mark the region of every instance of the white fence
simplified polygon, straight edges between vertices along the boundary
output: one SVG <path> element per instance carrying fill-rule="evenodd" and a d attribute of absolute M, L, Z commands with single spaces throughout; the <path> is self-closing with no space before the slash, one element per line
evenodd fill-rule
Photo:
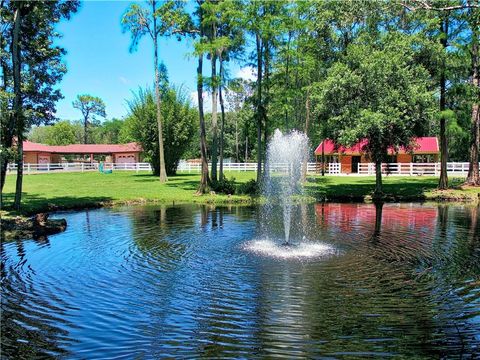
<path fill-rule="evenodd" d="M 242 171 L 240 172 L 249 171 L 257 171 L 257 163 L 223 163 L 223 171 Z M 185 172 L 193 172 L 193 173 L 201 171 L 201 163 L 192 163 L 184 161 L 179 163 L 177 170 Z M 331 174 L 340 174 L 340 163 L 331 163 L 326 169 L 326 173 Z M 307 164 L 307 173 L 311 174 L 320 172 L 320 164 L 311 162 Z M 269 170 L 282 172 L 286 172 L 288 168 L 288 164 L 284 163 L 280 163 L 272 165 L 274 166 Z M 211 163 L 208 164 L 210 171 L 211 169 Z M 220 168 L 218 164 L 217 169 Z M 264 169 L 264 166 L 261 167 Z"/>
<path fill-rule="evenodd" d="M 386 163 L 382 165 L 382 173 L 386 175 L 424 175 L 439 176 L 440 172 L 440 163 Z M 447 173 L 453 175 L 460 175 L 465 176 L 468 174 L 469 164 L 468 162 L 447 162 Z M 358 166 L 358 174 L 363 175 L 375 175 L 375 163 L 360 163 Z"/>
<path fill-rule="evenodd" d="M 76 172 L 99 171 L 99 163 L 86 163 L 58 163 L 24 164 L 24 174 L 42 173 L 46 173 L 50 172 L 54 173 L 63 172 Z M 104 170 L 110 170 L 144 171 L 151 171 L 152 169 L 150 163 L 104 163 Z M 7 172 L 16 172 L 17 168 L 17 164 L 8 164 Z"/>
<path fill-rule="evenodd" d="M 386 175 L 403 175 L 418 176 L 423 175 L 438 176 L 440 173 L 440 163 L 384 163 L 382 166 L 382 173 Z M 24 164 L 24 174 L 42 173 L 75 172 L 99 171 L 99 163 L 88 163 L 54 163 L 32 164 Z M 104 163 L 104 170 L 127 171 L 152 171 L 150 163 Z M 468 174 L 469 163 L 465 162 L 449 162 L 447 165 L 447 174 L 465 176 Z M 224 163 L 223 167 L 224 171 L 257 171 L 257 163 Z M 178 171 L 182 172 L 197 173 L 201 172 L 201 164 L 182 161 L 178 167 Z M 358 175 L 375 175 L 375 164 L 371 163 L 358 163 Z M 332 175 L 343 175 L 341 163 L 330 163 L 325 165 L 325 174 Z M 312 174 L 321 173 L 321 164 L 309 162 L 307 166 L 307 173 Z M 287 170 L 287 164 L 275 164 L 270 170 L 283 172 Z M 16 172 L 16 164 L 9 164 L 6 172 Z M 211 163 L 209 167 L 211 170 Z"/>

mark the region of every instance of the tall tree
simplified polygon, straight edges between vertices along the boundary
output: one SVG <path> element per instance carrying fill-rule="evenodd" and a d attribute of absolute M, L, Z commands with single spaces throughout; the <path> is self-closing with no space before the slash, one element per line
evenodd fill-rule
<path fill-rule="evenodd" d="M 23 102 L 21 90 L 21 68 L 20 35 L 22 20 L 22 4 L 20 3 L 15 7 L 12 46 L 12 61 L 13 71 L 14 93 L 13 112 L 14 110 L 14 119 L 16 126 L 18 159 L 17 160 L 17 173 L 15 199 L 14 206 L 16 210 L 20 210 L 22 193 L 23 169 L 23 137 L 24 125 L 23 108 L 22 106 Z"/>
<path fill-rule="evenodd" d="M 84 134 L 83 143 L 88 144 L 89 136 L 88 138 L 89 130 L 89 125 L 91 120 L 95 119 L 95 114 L 104 118 L 106 117 L 105 104 L 101 98 L 86 94 L 83 95 L 78 95 L 76 100 L 72 104 L 73 107 L 81 111 L 83 118 Z"/>
<path fill-rule="evenodd" d="M 65 50 L 59 46 L 54 45 L 54 40 L 60 36 L 54 26 L 63 19 L 69 19 L 72 13 L 77 12 L 79 1 L 52 1 L 48 2 L 26 1 L 2 1 L 0 5 L 2 14 L 1 41 L 1 65 L 3 74 L 2 91 L 2 112 L 0 116 L 2 133 L 2 162 L 1 166 L 2 190 L 4 182 L 6 166 L 9 158 L 3 155 L 11 153 L 14 145 L 19 169 L 17 174 L 15 202 L 14 207 L 20 210 L 23 178 L 23 141 L 25 132 L 33 125 L 55 121 L 55 104 L 62 96 L 56 85 L 61 79 L 66 70 L 62 60 Z"/>
<path fill-rule="evenodd" d="M 187 92 L 183 89 L 174 87 L 167 83 L 161 85 L 162 97 L 162 116 L 164 123 L 165 149 L 165 159 L 167 175 L 175 175 L 179 161 L 183 156 L 193 139 L 193 135 L 196 129 L 196 111 L 191 107 Z M 141 144 L 143 149 L 144 157 L 152 166 L 154 174 L 158 175 L 160 171 L 158 142 L 157 133 L 151 130 L 156 124 L 156 100 L 154 91 L 150 89 L 139 89 L 138 93 L 134 94 L 133 100 L 128 101 L 129 113 L 122 131 L 121 137 L 124 142 L 137 142 Z"/>
<path fill-rule="evenodd" d="M 419 46 L 408 37 L 396 32 L 388 32 L 371 43 L 368 35 L 349 45 L 345 57 L 330 68 L 327 78 L 316 89 L 317 109 L 318 116 L 328 119 L 329 136 L 338 144 L 350 146 L 362 140 L 367 140 L 363 149 L 375 164 L 376 174 L 376 185 L 374 195 L 379 199 L 382 195 L 382 164 L 389 150 L 401 147 L 408 150 L 416 146 L 411 140 L 416 136 L 423 136 L 425 125 L 433 112 L 433 95 L 428 89 L 430 80 L 429 74 L 424 67 L 415 62 L 415 50 Z"/>
<path fill-rule="evenodd" d="M 443 53 L 441 58 L 439 76 L 438 76 L 440 95 L 439 103 L 440 117 L 440 134 L 441 169 L 439 183 L 439 189 L 443 190 L 448 188 L 447 164 L 448 156 L 447 131 L 447 121 L 450 112 L 446 105 L 448 101 L 447 96 L 448 89 L 447 84 L 448 80 L 447 71 L 447 60 L 453 53 L 451 49 L 455 44 L 461 43 L 460 39 L 466 32 L 464 27 L 465 22 L 461 14 L 468 10 L 477 15 L 480 7 L 477 0 L 454 0 L 450 1 L 430 0 L 406 0 L 401 3 L 407 9 L 414 12 L 425 12 L 438 21 L 439 31 L 437 37 L 443 49 Z M 474 129 L 472 126 L 472 135 L 475 139 Z M 477 32 L 473 29 L 473 35 Z M 473 45 L 472 50 L 475 50 Z"/>
<path fill-rule="evenodd" d="M 244 33 L 241 24 L 241 1 L 223 1 L 219 3 L 218 45 L 217 50 L 219 65 L 219 99 L 221 111 L 220 144 L 219 142 L 219 178 L 224 179 L 223 167 L 225 146 L 225 123 L 226 117 L 225 112 L 224 89 L 226 89 L 227 80 L 226 73 L 226 62 L 239 57 L 241 51 L 243 51 Z"/>
<path fill-rule="evenodd" d="M 135 3 L 130 5 L 125 12 L 121 21 L 123 27 L 123 31 L 130 31 L 132 39 L 130 51 L 136 50 L 140 40 L 144 35 L 149 35 L 153 44 L 153 58 L 155 85 L 155 90 L 157 106 L 157 125 L 159 148 L 159 155 L 160 171 L 159 178 L 162 183 L 167 181 L 167 175 L 165 166 L 164 143 L 163 125 L 162 121 L 160 81 L 159 62 L 159 47 L 158 45 L 160 36 L 169 36 L 181 32 L 183 22 L 186 18 L 183 13 L 183 5 L 177 1 L 170 0 L 162 2 L 160 6 L 156 0 L 148 0 L 149 7 L 147 8 Z"/>
<path fill-rule="evenodd" d="M 202 47 L 204 40 L 203 10 L 202 6 L 204 2 L 203 0 L 197 0 L 196 18 L 198 18 L 197 22 L 198 40 L 195 45 L 198 58 L 197 73 L 197 96 L 199 116 L 200 147 L 201 161 L 201 178 L 199 186 L 197 190 L 197 194 L 204 194 L 209 189 L 210 181 L 208 165 L 208 156 L 207 147 L 206 130 L 204 113 L 203 92 L 204 87 L 203 70 L 203 61 L 204 53 Z"/>
<path fill-rule="evenodd" d="M 480 57 L 480 10 L 476 9 L 470 8 L 467 16 L 471 31 L 470 51 L 471 59 L 471 80 L 473 96 L 471 115 L 471 136 L 469 166 L 469 170 L 466 182 L 467 184 L 479 186 L 480 184 L 479 162 L 480 140 Z M 476 0 L 476 4 L 480 3 Z"/>
<path fill-rule="evenodd" d="M 254 40 L 255 44 L 252 53 L 252 58 L 255 62 L 256 70 L 255 112 L 255 116 L 257 127 L 257 182 L 260 182 L 262 178 L 262 171 L 263 155 L 266 144 L 268 132 L 268 122 L 267 113 L 268 99 L 265 95 L 265 81 L 268 81 L 273 51 L 273 42 L 279 28 L 279 22 L 282 18 L 277 15 L 283 7 L 285 3 L 284 1 L 273 2 L 264 0 L 249 2 L 244 12 L 244 18 L 245 28 Z M 262 142 L 262 131 L 263 130 L 264 139 Z"/>

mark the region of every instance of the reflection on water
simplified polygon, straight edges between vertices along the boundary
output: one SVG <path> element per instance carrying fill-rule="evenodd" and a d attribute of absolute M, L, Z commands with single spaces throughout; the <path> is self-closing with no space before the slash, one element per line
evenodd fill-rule
<path fill-rule="evenodd" d="M 1 244 L 2 312 L 1 329 L 2 353 L 4 357 L 59 357 L 89 358 L 136 357 L 286 357 L 319 357 L 342 358 L 368 356 L 404 358 L 474 358 L 480 351 L 480 282 L 479 209 L 471 206 L 396 204 L 316 204 L 293 207 L 291 237 L 294 242 L 305 236 L 312 245 L 324 244 L 335 250 L 335 255 L 301 260 L 263 256 L 244 250 L 245 244 L 259 237 L 261 226 L 257 209 L 245 207 L 218 208 L 187 206 L 157 206 L 105 209 L 67 214 L 68 230 L 46 240 L 9 242 Z M 273 238 L 283 235 L 282 212 L 273 220 Z"/>

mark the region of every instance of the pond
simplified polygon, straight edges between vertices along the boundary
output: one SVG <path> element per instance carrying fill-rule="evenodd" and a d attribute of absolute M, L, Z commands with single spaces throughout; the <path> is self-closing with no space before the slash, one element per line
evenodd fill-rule
<path fill-rule="evenodd" d="M 6 357 L 142 358 L 159 357 L 217 358 L 221 357 L 348 358 L 368 357 L 423 358 L 472 358 L 480 354 L 480 209 L 470 206 L 402 204 L 327 204 L 296 205 L 292 211 L 291 241 L 320 246 L 327 250 L 307 257 L 301 252 L 292 256 L 274 250 L 259 251 L 250 246 L 253 240 L 267 241 L 281 239 L 283 235 L 282 215 L 270 220 L 270 235 L 266 238 L 264 221 L 257 207 L 151 206 L 104 209 L 59 214 L 69 223 L 66 232 L 44 239 L 10 242 L 1 244 L 2 282 L 2 354 Z"/>

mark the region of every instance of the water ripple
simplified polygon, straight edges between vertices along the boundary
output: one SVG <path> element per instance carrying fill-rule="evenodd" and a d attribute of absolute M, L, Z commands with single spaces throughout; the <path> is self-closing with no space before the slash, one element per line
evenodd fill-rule
<path fill-rule="evenodd" d="M 67 231 L 41 242 L 33 240 L 2 243 L 0 247 L 2 291 L 1 308 L 2 355 L 7 358 L 63 357 L 84 358 L 201 358 L 357 358 L 361 357 L 428 358 L 474 358 L 480 351 L 480 254 L 478 209 L 465 206 L 424 206 L 412 204 L 390 204 L 378 209 L 374 205 L 348 204 L 318 204 L 292 208 L 291 240 L 298 246 L 285 247 L 262 236 L 262 224 L 256 208 L 240 207 L 223 208 L 182 206 L 173 207 L 155 206 L 109 209 L 61 214 L 70 223 Z M 277 219 L 273 218 L 271 239 L 282 239 L 282 217 L 279 211 Z"/>

